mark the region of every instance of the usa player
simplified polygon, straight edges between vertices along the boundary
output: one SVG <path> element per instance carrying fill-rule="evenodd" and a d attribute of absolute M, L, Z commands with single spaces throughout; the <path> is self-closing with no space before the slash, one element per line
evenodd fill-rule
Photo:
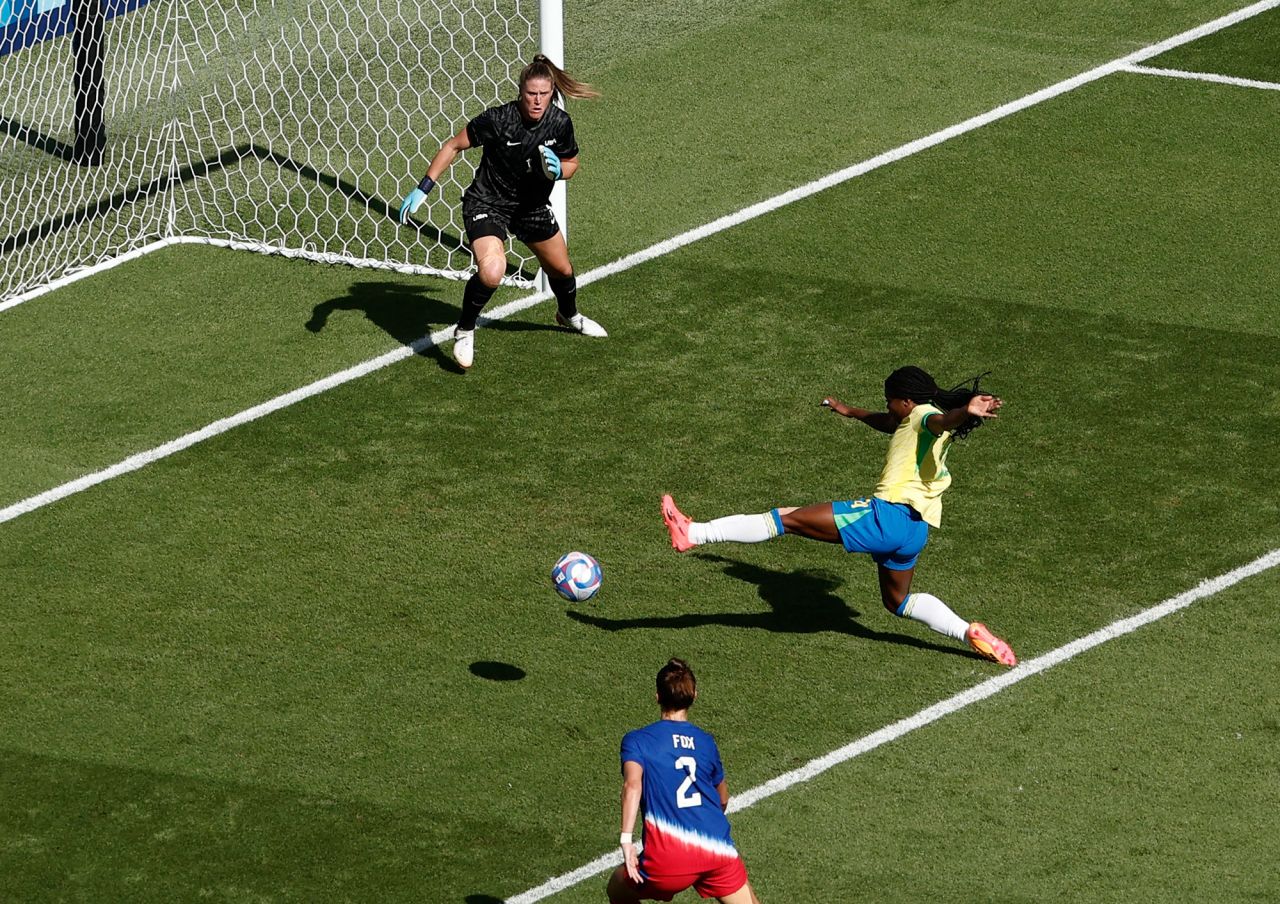
<path fill-rule="evenodd" d="M 624 862 L 611 876 L 606 889 L 610 904 L 630 904 L 647 899 L 667 901 L 691 886 L 703 897 L 714 897 L 725 904 L 760 904 L 748 880 L 747 872 L 732 840 L 725 810 L 729 796 L 718 749 L 712 736 L 688 721 L 688 711 L 697 697 L 696 678 L 686 662 L 673 658 L 657 674 L 657 699 L 661 712 L 661 720 L 626 734 L 620 747 L 623 773 L 621 839 Z M 638 854 L 632 837 L 639 813 L 643 812 L 643 852 Z"/>
<path fill-rule="evenodd" d="M 591 86 L 573 78 L 540 53 L 520 72 L 518 100 L 484 110 L 444 143 L 432 159 L 423 180 L 403 199 L 398 216 L 402 225 L 419 207 L 461 151 L 481 146 L 482 156 L 473 181 L 463 195 L 464 224 L 477 269 L 464 290 L 462 309 L 455 331 L 453 355 L 460 367 L 469 368 L 474 361 L 474 333 L 480 313 L 495 292 L 507 269 L 505 242 L 509 231 L 530 248 L 540 263 L 559 307 L 555 318 L 560 325 L 593 338 L 608 336 L 600 325 L 576 310 L 576 280 L 563 235 L 548 202 L 555 181 L 571 179 L 579 167 L 579 150 L 569 115 L 553 103 L 557 94 L 580 99 L 600 96 Z"/>
<path fill-rule="evenodd" d="M 842 416 L 858 420 L 892 437 L 879 484 L 870 498 L 773 509 L 761 514 L 728 516 L 705 523 L 695 523 L 678 509 L 670 495 L 662 496 L 662 513 L 674 547 L 681 552 L 706 542 L 762 542 L 787 533 L 844 546 L 846 551 L 870 553 L 877 565 L 882 603 L 891 613 L 923 623 L 935 631 L 968 644 L 980 656 L 1011 667 L 1018 661 L 1010 646 L 981 623 L 965 621 L 937 596 L 911 591 L 914 568 L 931 529 L 940 526 L 943 493 L 952 482 L 946 459 L 954 440 L 962 437 L 1000 409 L 1003 400 L 977 391 L 977 378 L 972 387 L 941 391 L 933 377 L 917 366 L 897 368 L 885 381 L 886 412 L 850 406 L 834 398 L 823 399 L 822 406 Z"/>

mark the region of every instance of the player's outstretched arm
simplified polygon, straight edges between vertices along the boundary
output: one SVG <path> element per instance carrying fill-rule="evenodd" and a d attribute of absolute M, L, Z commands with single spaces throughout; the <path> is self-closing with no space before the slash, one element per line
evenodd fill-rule
<path fill-rule="evenodd" d="M 973 396 L 966 405 L 952 409 L 943 414 L 936 414 L 929 417 L 927 426 L 936 436 L 947 430 L 953 430 L 965 423 L 971 416 L 985 419 L 998 417 L 996 413 L 1004 404 L 1001 398 L 990 395 L 983 394 Z"/>
<path fill-rule="evenodd" d="M 432 158 L 426 174 L 418 184 L 403 200 L 399 212 L 399 223 L 406 223 L 409 215 L 417 212 L 438 180 L 454 161 L 460 151 L 468 149 L 472 146 L 465 126 L 459 133 L 446 141 Z"/>
<path fill-rule="evenodd" d="M 854 418 L 881 432 L 891 434 L 897 429 L 898 421 L 887 411 L 873 411 L 849 405 L 833 397 L 827 397 L 822 400 L 821 406 L 830 410 L 844 417 Z"/>

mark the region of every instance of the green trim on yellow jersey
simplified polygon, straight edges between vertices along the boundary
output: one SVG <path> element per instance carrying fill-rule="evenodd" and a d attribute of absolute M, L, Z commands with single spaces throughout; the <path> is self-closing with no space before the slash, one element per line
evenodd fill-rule
<path fill-rule="evenodd" d="M 882 475 L 873 495 L 885 501 L 910 505 L 926 523 L 938 528 L 941 518 L 941 495 L 951 483 L 951 477 L 945 460 L 952 443 L 952 433 L 948 430 L 937 436 L 927 426 L 927 417 L 944 413 L 935 405 L 922 403 L 916 405 L 892 435 Z"/>

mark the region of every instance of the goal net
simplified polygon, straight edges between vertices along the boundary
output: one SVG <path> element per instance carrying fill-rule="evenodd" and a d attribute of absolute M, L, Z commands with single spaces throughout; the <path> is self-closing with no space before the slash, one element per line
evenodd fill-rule
<path fill-rule="evenodd" d="M 463 154 L 408 227 L 397 222 L 400 197 L 417 181 L 438 146 L 480 110 L 515 97 L 514 79 L 539 45 L 539 8 L 536 0 L 0 0 L 0 304 L 80 269 L 165 240 L 201 242 L 329 262 L 453 276 L 469 274 L 472 262 L 464 243 L 459 199 L 477 160 Z M 512 249 L 511 282 L 530 284 L 537 261 Z M 96 31 L 77 22 L 99 14 Z"/>

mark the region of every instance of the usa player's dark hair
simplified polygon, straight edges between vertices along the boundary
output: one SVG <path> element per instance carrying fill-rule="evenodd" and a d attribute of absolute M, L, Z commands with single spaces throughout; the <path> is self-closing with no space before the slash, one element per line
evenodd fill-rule
<path fill-rule="evenodd" d="M 922 403 L 932 403 L 945 412 L 958 407 L 966 406 L 974 396 L 982 394 L 979 388 L 979 382 L 991 372 L 987 372 L 966 380 L 949 390 L 942 390 L 931 375 L 919 367 L 909 365 L 896 369 L 885 381 L 885 394 L 887 398 L 900 398 Z M 980 417 L 972 416 L 952 432 L 955 439 L 962 439 L 985 422 Z"/>
<path fill-rule="evenodd" d="M 537 54 L 530 63 L 522 69 L 518 82 L 521 90 L 530 79 L 539 78 L 551 80 L 554 91 L 564 96 L 580 99 L 600 98 L 600 92 L 588 84 L 572 77 L 543 54 Z"/>
<path fill-rule="evenodd" d="M 668 662 L 657 674 L 657 692 L 659 705 L 664 713 L 690 709 L 696 696 L 696 679 L 689 665 L 681 659 L 671 658 Z"/>

